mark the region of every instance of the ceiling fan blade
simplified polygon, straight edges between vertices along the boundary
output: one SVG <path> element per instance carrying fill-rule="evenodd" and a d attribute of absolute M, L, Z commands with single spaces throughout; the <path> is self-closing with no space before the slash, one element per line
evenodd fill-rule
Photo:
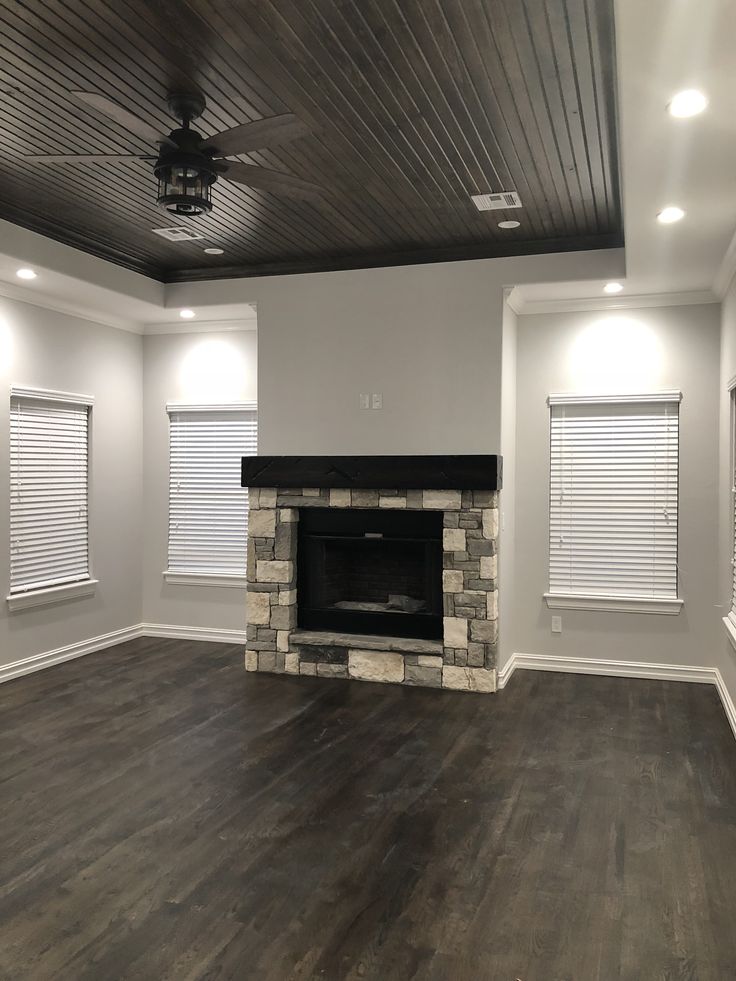
<path fill-rule="evenodd" d="M 251 187 L 310 201 L 316 201 L 327 193 L 324 189 L 303 179 L 255 166 L 237 162 L 229 163 L 223 174 L 224 178 Z"/>
<path fill-rule="evenodd" d="M 160 134 L 157 129 L 115 102 L 100 93 L 92 92 L 74 91 L 70 93 L 81 101 L 105 115 L 145 141 L 153 143 L 163 143 L 175 145 L 169 138 Z"/>
<path fill-rule="evenodd" d="M 23 159 L 31 162 L 50 163 L 99 163 L 149 159 L 156 160 L 155 156 L 131 154 L 51 154 L 41 155 L 36 154 L 32 155 L 24 155 Z"/>
<path fill-rule="evenodd" d="M 206 148 L 213 149 L 216 156 L 229 156 L 247 153 L 253 150 L 275 146 L 308 134 L 310 130 L 295 114 L 284 114 L 238 125 L 206 139 Z"/>

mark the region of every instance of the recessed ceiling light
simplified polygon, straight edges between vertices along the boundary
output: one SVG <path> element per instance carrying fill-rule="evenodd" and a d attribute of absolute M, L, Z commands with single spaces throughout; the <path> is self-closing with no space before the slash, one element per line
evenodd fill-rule
<path fill-rule="evenodd" d="M 179 316 L 183 319 L 191 319 L 195 317 L 195 313 L 193 310 L 186 308 L 180 310 Z"/>
<path fill-rule="evenodd" d="M 676 206 L 667 206 L 660 211 L 657 215 L 657 220 L 663 224 L 668 224 L 676 222 L 680 220 L 684 217 L 685 213 L 682 209 Z"/>
<path fill-rule="evenodd" d="M 623 289 L 623 285 L 618 282 L 609 282 L 603 288 L 605 293 L 610 294 L 620 293 Z"/>
<path fill-rule="evenodd" d="M 708 98 L 701 92 L 694 89 L 689 89 L 676 93 L 668 105 L 668 109 L 671 115 L 678 118 L 685 118 L 694 116 L 704 111 L 708 104 Z"/>
<path fill-rule="evenodd" d="M 204 253 L 211 255 L 220 255 L 224 253 L 224 250 L 221 248 L 213 247 L 209 247 L 204 249 Z"/>
<path fill-rule="evenodd" d="M 520 227 L 520 222 L 516 220 L 506 220 L 498 223 L 498 227 L 502 229 L 514 229 Z"/>
<path fill-rule="evenodd" d="M 32 280 L 38 277 L 36 273 L 32 268 L 24 267 L 17 270 L 16 275 L 19 278 L 27 280 Z"/>

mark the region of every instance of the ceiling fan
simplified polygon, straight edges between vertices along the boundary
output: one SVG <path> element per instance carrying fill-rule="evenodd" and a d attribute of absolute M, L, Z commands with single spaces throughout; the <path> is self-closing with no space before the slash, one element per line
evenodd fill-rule
<path fill-rule="evenodd" d="M 154 161 L 153 171 L 158 181 L 157 203 L 166 210 L 181 216 L 195 216 L 212 211 L 211 187 L 220 178 L 275 193 L 313 201 L 326 193 L 324 189 L 301 178 L 224 158 L 278 145 L 308 134 L 308 128 L 294 114 L 284 114 L 242 124 L 209 137 L 203 137 L 189 125 L 203 113 L 206 103 L 200 93 L 173 93 L 167 98 L 171 114 L 181 121 L 181 126 L 163 137 L 155 127 L 100 93 L 76 91 L 70 94 L 110 118 L 142 139 L 158 145 L 159 154 L 62 154 L 26 155 L 24 159 L 41 163 L 101 163 L 141 159 Z"/>

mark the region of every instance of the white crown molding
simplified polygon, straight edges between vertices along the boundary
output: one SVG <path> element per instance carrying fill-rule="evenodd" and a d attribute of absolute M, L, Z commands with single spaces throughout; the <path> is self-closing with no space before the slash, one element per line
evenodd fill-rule
<path fill-rule="evenodd" d="M 714 280 L 713 287 L 715 293 L 721 300 L 726 295 L 736 274 L 736 233 L 734 233 L 717 272 Z"/>
<path fill-rule="evenodd" d="M 526 301 L 521 293 L 514 290 L 506 300 L 517 315 L 529 316 L 538 314 L 595 311 L 617 311 L 643 308 L 711 304 L 719 302 L 718 294 L 711 290 L 664 293 L 632 294 L 583 298 L 568 298 Z"/>
<path fill-rule="evenodd" d="M 707 684 L 715 685 L 721 699 L 725 714 L 733 733 L 736 738 L 736 706 L 719 670 L 714 667 L 704 667 L 663 663 L 654 663 L 604 659 L 567 657 L 551 655 L 537 655 L 514 653 L 498 673 L 498 689 L 503 690 L 516 670 L 533 670 L 583 674 Z"/>
<path fill-rule="evenodd" d="M 254 316 L 241 318 L 237 320 L 211 321 L 199 321 L 193 320 L 162 323 L 145 323 L 142 332 L 145 336 L 175 334 L 235 332 L 257 331 L 257 318 Z"/>
<path fill-rule="evenodd" d="M 89 310 L 80 304 L 74 304 L 51 297 L 37 291 L 0 281 L 0 296 L 80 319 L 99 325 L 110 327 L 139 335 L 144 333 L 143 324 L 133 321 L 102 315 Z"/>

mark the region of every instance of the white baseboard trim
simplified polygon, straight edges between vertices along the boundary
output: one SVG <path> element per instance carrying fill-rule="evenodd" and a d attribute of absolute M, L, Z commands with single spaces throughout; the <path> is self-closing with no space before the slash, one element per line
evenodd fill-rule
<path fill-rule="evenodd" d="M 515 670 L 522 669 L 628 677 L 636 677 L 657 680 L 679 681 L 716 684 L 716 668 L 710 668 L 669 664 L 588 658 L 564 657 L 553 655 L 537 655 L 514 653 L 499 674 L 499 687 L 504 687 Z"/>
<path fill-rule="evenodd" d="M 720 672 L 716 669 L 715 673 L 717 674 L 716 685 L 725 713 L 735 737 L 736 737 L 736 706 L 724 682 Z"/>
<path fill-rule="evenodd" d="M 221 643 L 240 644 L 246 644 L 246 630 L 232 630 L 174 625 L 144 623 L 139 625 L 140 636 L 176 639 L 197 640 Z"/>
<path fill-rule="evenodd" d="M 137 624 L 78 642 L 0 666 L 0 683 L 50 667 L 124 642 L 142 637 L 155 637 L 177 639 L 196 640 L 245 645 L 246 639 L 246 631 L 159 624 Z"/>
<path fill-rule="evenodd" d="M 534 670 L 622 677 L 710 684 L 715 685 L 731 728 L 736 738 L 736 707 L 727 689 L 719 670 L 715 668 L 670 664 L 568 657 L 514 653 L 498 673 L 498 690 L 503 689 L 508 683 L 515 670 Z"/>
<path fill-rule="evenodd" d="M 140 625 L 135 625 L 91 638 L 0 666 L 0 682 L 8 681 L 66 661 L 74 659 L 142 636 Z"/>

